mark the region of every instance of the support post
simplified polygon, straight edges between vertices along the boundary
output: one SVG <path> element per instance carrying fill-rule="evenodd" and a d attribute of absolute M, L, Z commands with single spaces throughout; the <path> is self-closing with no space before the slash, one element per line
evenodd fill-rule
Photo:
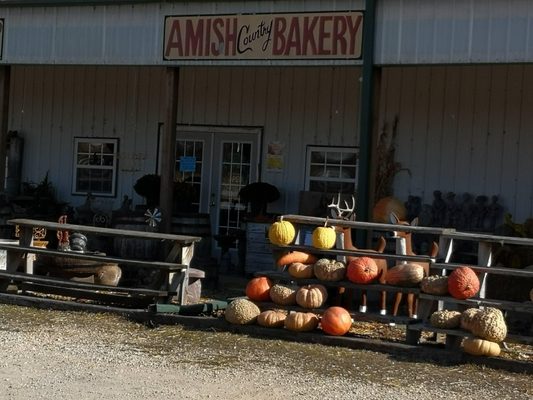
<path fill-rule="evenodd" d="M 173 206 L 173 191 L 175 160 L 176 132 L 178 99 L 179 79 L 179 68 L 175 67 L 168 67 L 166 73 L 167 85 L 166 89 L 167 93 L 166 102 L 166 117 L 163 131 L 162 148 L 161 179 L 160 196 L 161 218 L 161 222 L 160 231 L 168 233 L 171 231 Z"/>

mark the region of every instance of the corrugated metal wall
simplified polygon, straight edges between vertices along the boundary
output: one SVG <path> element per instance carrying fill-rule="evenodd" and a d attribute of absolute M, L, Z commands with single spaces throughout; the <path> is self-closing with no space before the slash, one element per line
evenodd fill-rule
<path fill-rule="evenodd" d="M 117 191 L 118 196 L 109 207 L 117 207 L 123 195 L 136 196 L 132 188 L 136 179 L 145 173 L 155 171 L 158 124 L 165 119 L 165 69 L 157 67 L 85 67 L 63 66 L 51 67 L 13 66 L 9 129 L 19 131 L 26 139 L 23 172 L 23 180 L 38 182 L 50 171 L 50 179 L 59 189 L 59 197 L 75 205 L 81 204 L 85 199 L 71 196 L 73 136 L 120 137 L 120 173 Z M 282 188 L 282 199 L 268 209 L 274 211 L 297 212 L 299 191 L 304 187 L 305 148 L 307 144 L 355 146 L 359 140 L 359 125 L 360 69 L 356 68 L 246 67 L 222 68 L 181 68 L 178 119 L 179 124 L 238 126 L 258 126 L 264 128 L 263 143 L 278 141 L 285 144 L 285 167 L 282 173 L 263 173 L 263 179 Z"/>
<path fill-rule="evenodd" d="M 117 6 L 21 7 L 0 7 L 0 18 L 5 18 L 4 51 L 0 62 L 14 64 L 90 64 L 129 65 L 212 64 L 212 61 L 195 61 L 163 62 L 163 37 L 164 17 L 170 15 L 192 15 L 256 13 L 276 13 L 349 10 L 364 10 L 364 0 L 343 0 L 332 2 L 317 0 L 305 1 L 301 0 L 291 1 L 259 1 L 167 2 Z M 358 62 L 341 60 L 309 60 L 306 64 L 327 65 L 352 65 Z M 265 65 L 272 64 L 297 65 L 303 61 L 254 61 L 247 64 Z M 225 61 L 227 65 L 242 64 L 242 61 Z"/>
<path fill-rule="evenodd" d="M 402 171 L 398 174 L 395 181 L 395 195 L 405 200 L 408 195 L 422 196 L 424 202 L 431 204 L 434 190 L 457 193 L 458 199 L 465 192 L 475 195 L 500 195 L 502 204 L 519 222 L 533 215 L 533 159 L 531 155 L 533 147 L 533 65 L 510 65 L 504 66 L 395 67 L 385 68 L 383 72 L 380 118 L 380 128 L 386 123 L 390 128 L 396 116 L 398 120 L 396 160 L 411 172 Z"/>
<path fill-rule="evenodd" d="M 453 0 L 449 1 L 435 0 L 385 0 L 377 2 L 377 9 L 375 59 L 376 64 L 431 64 L 454 63 L 512 63 L 533 61 L 533 2 L 529 0 Z"/>

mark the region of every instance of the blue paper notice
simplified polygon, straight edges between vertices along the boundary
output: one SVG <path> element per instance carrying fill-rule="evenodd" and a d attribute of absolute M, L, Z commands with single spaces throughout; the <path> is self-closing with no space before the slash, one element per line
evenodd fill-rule
<path fill-rule="evenodd" d="M 180 172 L 194 172 L 196 168 L 196 157 L 192 156 L 183 156 L 181 157 L 180 158 L 180 166 L 179 168 Z"/>

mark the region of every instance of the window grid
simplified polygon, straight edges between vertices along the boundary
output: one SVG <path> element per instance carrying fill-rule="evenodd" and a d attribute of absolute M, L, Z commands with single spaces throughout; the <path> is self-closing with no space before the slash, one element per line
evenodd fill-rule
<path fill-rule="evenodd" d="M 94 195 L 111 196 L 115 195 L 117 168 L 118 139 L 86 138 L 75 138 L 75 156 L 73 180 L 73 194 L 86 194 L 90 193 Z"/>

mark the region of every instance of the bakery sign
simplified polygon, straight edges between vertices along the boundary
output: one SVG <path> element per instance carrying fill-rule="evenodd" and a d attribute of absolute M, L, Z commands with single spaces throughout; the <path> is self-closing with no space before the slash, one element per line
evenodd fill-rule
<path fill-rule="evenodd" d="M 288 59 L 361 59 L 363 12 L 358 11 L 342 12 L 271 14 L 221 15 L 197 16 L 167 16 L 165 20 L 163 59 L 168 61 L 179 60 L 225 60 L 238 59 L 261 60 Z"/>

